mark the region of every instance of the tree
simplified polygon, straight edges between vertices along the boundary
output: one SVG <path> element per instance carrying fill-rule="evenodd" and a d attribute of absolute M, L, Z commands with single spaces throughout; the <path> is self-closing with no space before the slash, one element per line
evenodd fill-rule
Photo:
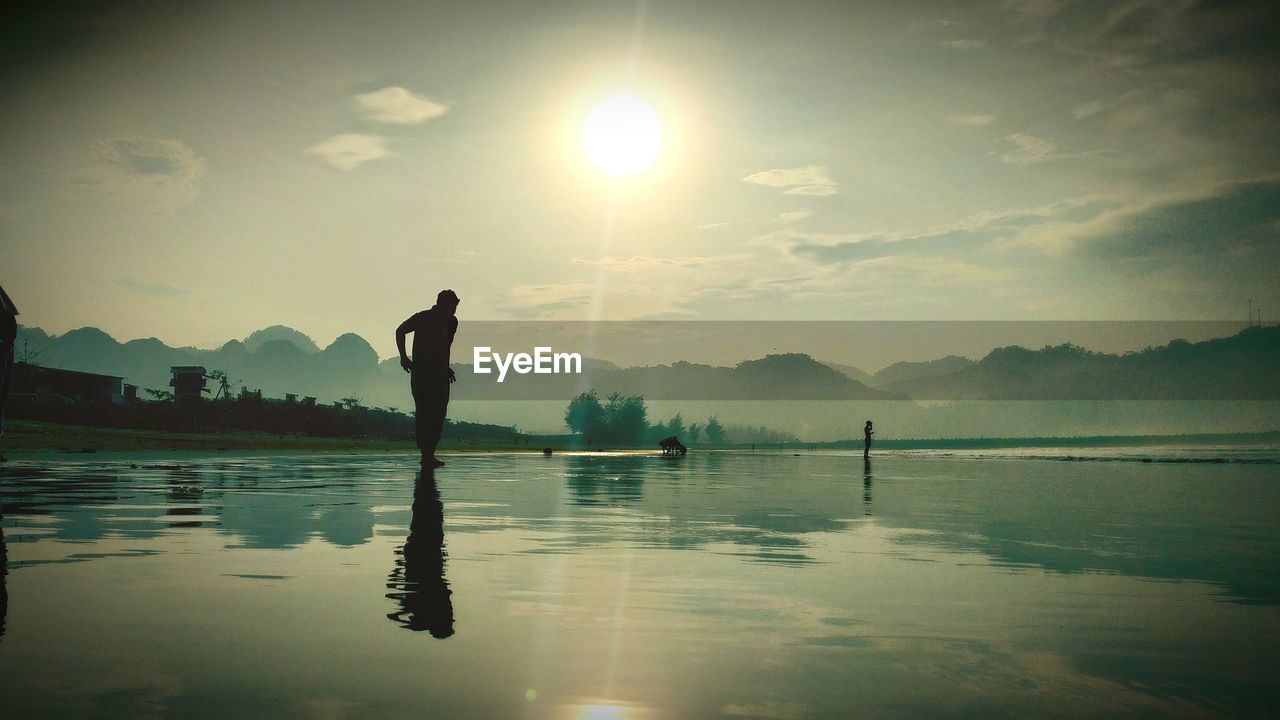
<path fill-rule="evenodd" d="M 582 393 L 571 400 L 565 412 L 564 420 L 566 425 L 572 432 L 589 436 L 600 437 L 604 429 L 604 409 L 595 390 Z"/>
<path fill-rule="evenodd" d="M 688 435 L 690 444 L 698 442 L 702 431 L 702 426 L 698 423 L 695 422 L 690 424 L 687 428 Z"/>
<path fill-rule="evenodd" d="M 167 402 L 174 401 L 175 397 L 173 391 L 144 388 L 144 390 L 147 394 L 152 396 L 156 401 Z"/>
<path fill-rule="evenodd" d="M 707 442 L 711 444 L 719 444 L 726 441 L 725 427 L 719 422 L 717 417 L 713 415 L 707 421 L 705 428 L 705 433 L 707 438 Z"/>
<path fill-rule="evenodd" d="M 643 397 L 638 395 L 624 396 L 616 392 L 608 397 L 604 410 L 607 429 L 605 437 L 610 441 L 627 444 L 641 444 L 648 429 L 647 408 Z"/>
<path fill-rule="evenodd" d="M 667 423 L 666 430 L 668 434 L 679 437 L 681 435 L 685 434 L 686 430 L 681 413 L 677 412 Z"/>

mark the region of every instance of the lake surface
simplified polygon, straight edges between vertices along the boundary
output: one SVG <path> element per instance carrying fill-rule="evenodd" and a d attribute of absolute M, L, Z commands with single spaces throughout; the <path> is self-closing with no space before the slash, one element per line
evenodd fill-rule
<path fill-rule="evenodd" d="M 85 462 L 17 461 L 0 466 L 6 608 L 0 628 L 0 717 L 541 718 L 572 720 L 695 718 L 1265 717 L 1280 708 L 1280 466 L 1273 451 L 1144 449 L 1127 452 L 906 453 L 877 457 L 699 452 L 677 459 L 632 455 L 457 455 L 431 478 L 406 455 L 87 457 Z"/>

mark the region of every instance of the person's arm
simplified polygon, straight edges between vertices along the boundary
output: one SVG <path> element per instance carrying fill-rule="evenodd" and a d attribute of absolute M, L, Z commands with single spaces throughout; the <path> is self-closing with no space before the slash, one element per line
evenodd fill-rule
<path fill-rule="evenodd" d="M 451 347 L 453 341 L 458 327 L 458 321 L 455 315 L 449 319 L 449 346 Z M 448 367 L 448 378 L 450 383 L 456 382 L 456 375 L 452 367 Z"/>
<path fill-rule="evenodd" d="M 407 355 L 405 342 L 406 334 L 412 331 L 411 322 L 413 318 L 411 317 L 400 324 L 396 330 L 396 341 L 402 368 L 407 372 L 411 372 L 412 368 L 412 362 Z"/>

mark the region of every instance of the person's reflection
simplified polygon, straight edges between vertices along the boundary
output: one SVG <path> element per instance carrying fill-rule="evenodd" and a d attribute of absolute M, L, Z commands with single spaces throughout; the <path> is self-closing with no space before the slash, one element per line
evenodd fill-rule
<path fill-rule="evenodd" d="M 3 638 L 5 631 L 5 624 L 7 616 L 7 606 L 8 602 L 6 581 L 7 569 L 7 549 L 4 538 L 3 528 L 0 526 L 0 638 Z M 4 515 L 0 515 L 1 521 Z"/>
<path fill-rule="evenodd" d="M 388 579 L 387 587 L 392 590 L 387 597 L 397 602 L 400 609 L 386 616 L 405 628 L 415 631 L 427 630 L 435 638 L 447 638 L 454 634 L 454 615 L 450 589 L 445 576 L 446 553 L 444 548 L 443 507 L 433 470 L 424 468 L 417 476 L 408 537 L 403 545 L 397 552 L 396 565 Z"/>
<path fill-rule="evenodd" d="M 872 474 L 871 461 L 869 457 L 864 457 L 864 472 L 863 483 L 864 491 L 863 495 L 865 515 L 870 516 L 871 503 L 872 497 Z"/>

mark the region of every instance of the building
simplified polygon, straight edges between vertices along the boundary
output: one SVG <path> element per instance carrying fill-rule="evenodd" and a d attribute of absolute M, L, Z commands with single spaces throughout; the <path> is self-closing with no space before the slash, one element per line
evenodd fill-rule
<path fill-rule="evenodd" d="M 174 399 L 179 402 L 197 402 L 202 398 L 202 393 L 207 392 L 206 383 L 206 369 L 202 366 L 172 366 L 171 371 L 172 377 L 169 384 L 174 388 Z"/>
<path fill-rule="evenodd" d="M 78 406 L 88 406 L 98 404 L 123 405 L 125 401 L 124 377 L 113 376 L 54 368 L 27 366 L 15 373 L 15 392 L 31 393 L 38 397 L 61 397 Z"/>

